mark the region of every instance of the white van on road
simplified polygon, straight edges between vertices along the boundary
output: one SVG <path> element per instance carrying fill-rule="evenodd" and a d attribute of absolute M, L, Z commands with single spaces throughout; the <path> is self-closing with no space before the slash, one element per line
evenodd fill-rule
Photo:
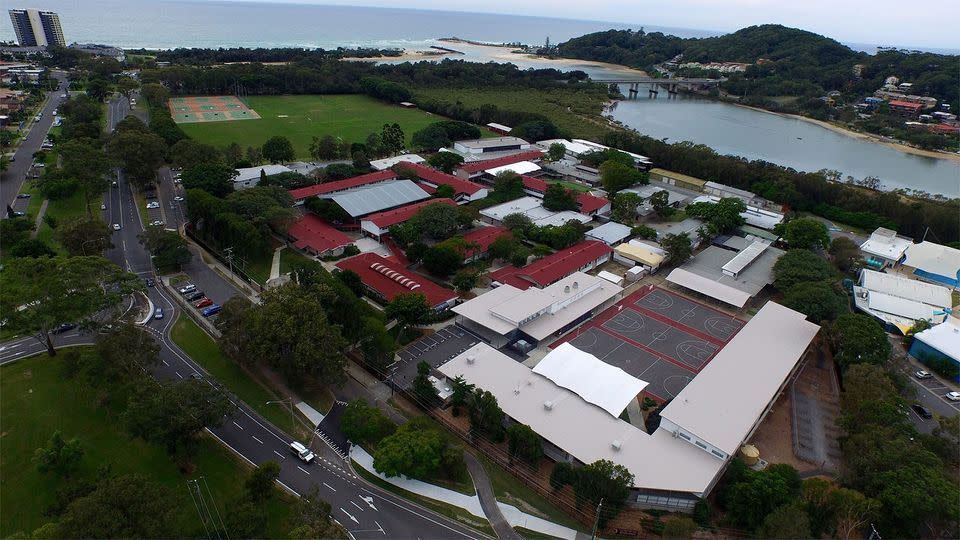
<path fill-rule="evenodd" d="M 291 452 L 295 454 L 298 458 L 306 463 L 311 463 L 315 459 L 315 455 L 307 448 L 302 444 L 298 442 L 292 442 L 290 445 Z"/>

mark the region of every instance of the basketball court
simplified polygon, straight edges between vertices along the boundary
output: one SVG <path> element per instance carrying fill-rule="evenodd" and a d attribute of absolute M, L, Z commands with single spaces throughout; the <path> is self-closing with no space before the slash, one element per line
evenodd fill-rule
<path fill-rule="evenodd" d="M 227 121 L 251 119 L 260 119 L 259 115 L 235 96 L 190 96 L 186 97 L 173 97 L 169 99 L 168 106 L 173 120 L 177 123 L 193 123 Z"/>
<path fill-rule="evenodd" d="M 645 391 L 663 400 L 675 397 L 739 330 L 744 322 L 702 304 L 656 287 L 646 287 L 623 299 L 568 336 L 556 342 L 553 346 L 565 341 L 609 364 L 613 365 L 650 384 Z"/>

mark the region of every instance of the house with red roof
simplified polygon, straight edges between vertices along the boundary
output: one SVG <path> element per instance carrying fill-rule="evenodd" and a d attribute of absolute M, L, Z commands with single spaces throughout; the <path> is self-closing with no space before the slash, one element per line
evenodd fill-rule
<path fill-rule="evenodd" d="M 474 179 L 483 176 L 484 171 L 504 166 L 511 165 L 525 161 L 536 161 L 542 158 L 544 153 L 538 150 L 522 151 L 514 154 L 493 159 L 470 162 L 462 165 L 455 171 L 455 175 L 462 179 Z"/>
<path fill-rule="evenodd" d="M 312 255 L 321 256 L 336 256 L 342 254 L 346 246 L 352 244 L 352 240 L 347 236 L 312 213 L 306 213 L 288 229 L 287 234 L 293 241 L 293 246 Z"/>
<path fill-rule="evenodd" d="M 489 247 L 497 238 L 511 233 L 507 228 L 492 226 L 485 227 L 480 227 L 463 235 L 463 239 L 468 245 L 472 245 L 471 249 L 465 255 L 465 263 L 472 262 L 486 256 Z"/>
<path fill-rule="evenodd" d="M 398 179 L 399 177 L 396 173 L 391 170 L 387 169 L 336 181 L 323 183 L 296 189 L 288 190 L 294 201 L 294 205 L 301 205 L 308 197 L 326 195 L 380 182 Z"/>
<path fill-rule="evenodd" d="M 598 197 L 586 192 L 576 192 L 575 195 L 578 205 L 578 212 L 592 216 L 600 215 L 609 213 L 611 209 L 611 204 L 609 200 L 603 197 Z M 523 176 L 524 190 L 527 193 L 538 198 L 543 198 L 549 183 L 540 179 L 527 176 Z"/>
<path fill-rule="evenodd" d="M 384 235 L 388 234 L 390 227 L 405 222 L 411 218 L 418 212 L 425 207 L 434 204 L 445 204 L 456 206 L 456 202 L 447 198 L 434 198 L 422 201 L 398 208 L 377 213 L 366 216 L 361 219 L 360 226 L 361 230 L 365 233 L 379 241 Z"/>
<path fill-rule="evenodd" d="M 902 114 L 900 115 L 915 117 L 921 112 L 923 105 L 919 103 L 917 103 L 899 100 L 892 100 L 888 102 L 889 108 L 893 111 Z"/>
<path fill-rule="evenodd" d="M 413 171 L 418 177 L 420 187 L 429 193 L 433 193 L 438 186 L 445 185 L 454 189 L 453 199 L 459 204 L 464 204 L 468 202 L 485 198 L 488 194 L 488 189 L 476 183 L 453 176 L 424 165 L 404 161 L 398 164 L 395 168 L 401 168 Z"/>
<path fill-rule="evenodd" d="M 532 287 L 543 288 L 557 281 L 578 271 L 588 271 L 611 259 L 613 249 L 602 241 L 586 240 L 538 260 L 522 268 L 511 265 L 500 269 L 489 274 L 490 279 L 501 284 L 508 284 L 522 290 Z"/>
<path fill-rule="evenodd" d="M 446 288 L 410 271 L 395 261 L 370 252 L 339 261 L 336 265 L 340 270 L 350 270 L 358 274 L 368 293 L 374 298 L 385 304 L 402 294 L 424 294 L 428 304 L 436 311 L 443 311 L 453 306 L 458 296 L 452 289 Z"/>

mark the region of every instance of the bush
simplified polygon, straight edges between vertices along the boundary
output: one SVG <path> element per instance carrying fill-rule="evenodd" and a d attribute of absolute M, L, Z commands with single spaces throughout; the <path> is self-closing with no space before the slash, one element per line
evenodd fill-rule
<path fill-rule="evenodd" d="M 563 486 L 572 484 L 575 478 L 575 471 L 569 463 L 565 462 L 557 462 L 554 466 L 551 473 L 549 481 L 552 488 L 559 491 Z"/>

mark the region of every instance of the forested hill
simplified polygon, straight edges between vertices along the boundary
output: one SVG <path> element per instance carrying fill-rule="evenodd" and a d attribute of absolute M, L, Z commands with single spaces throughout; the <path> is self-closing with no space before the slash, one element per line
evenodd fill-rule
<path fill-rule="evenodd" d="M 960 57 L 927 53 L 908 53 L 891 50 L 872 55 L 855 51 L 832 39 L 807 31 L 776 25 L 761 25 L 745 28 L 733 33 L 711 38 L 681 38 L 665 34 L 626 30 L 612 30 L 584 35 L 558 45 L 556 53 L 563 57 L 610 62 L 650 70 L 657 64 L 683 54 L 683 61 L 712 62 L 740 62 L 752 64 L 745 74 L 733 74 L 724 86 L 727 91 L 736 94 L 809 96 L 833 90 L 854 94 L 871 92 L 882 85 L 885 77 L 892 75 L 914 83 L 913 92 L 935 96 L 957 107 L 960 75 Z M 856 64 L 864 65 L 858 77 L 853 70 Z"/>

